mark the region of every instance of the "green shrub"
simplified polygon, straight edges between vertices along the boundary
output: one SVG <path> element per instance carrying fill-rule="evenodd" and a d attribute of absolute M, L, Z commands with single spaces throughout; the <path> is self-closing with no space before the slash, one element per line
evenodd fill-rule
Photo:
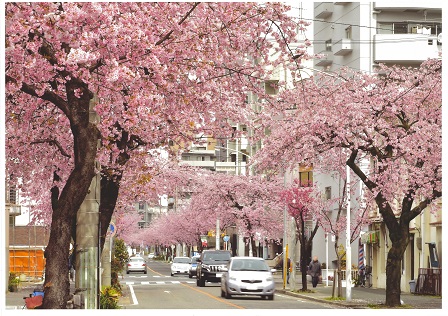
<path fill-rule="evenodd" d="M 127 251 L 126 245 L 122 239 L 117 238 L 114 242 L 113 256 L 111 262 L 111 286 L 120 294 L 122 293 L 122 289 L 119 280 L 119 275 L 122 274 L 124 269 L 125 269 L 126 265 L 129 260 L 129 255 Z"/>
<path fill-rule="evenodd" d="M 118 304 L 118 299 L 120 295 L 116 289 L 114 287 L 110 286 L 111 287 L 103 287 L 100 294 L 100 309 L 120 309 L 120 307 Z"/>

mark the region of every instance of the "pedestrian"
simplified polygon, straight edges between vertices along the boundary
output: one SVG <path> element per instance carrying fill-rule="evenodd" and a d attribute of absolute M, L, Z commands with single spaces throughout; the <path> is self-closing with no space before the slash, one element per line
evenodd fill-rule
<path fill-rule="evenodd" d="M 75 275 L 75 268 L 74 270 L 75 264 L 74 259 L 75 259 L 74 255 L 74 251 L 71 251 L 70 255 L 69 253 L 69 264 L 68 262 L 69 270 L 69 275 L 70 281 L 74 281 Z"/>
<path fill-rule="evenodd" d="M 290 258 L 287 258 L 287 284 L 289 284 L 290 275 L 291 269 L 291 262 Z M 284 266 L 283 265 L 283 257 L 279 262 L 274 268 L 279 269 L 281 269 L 282 273 L 282 280 L 284 275 L 283 270 Z"/>
<path fill-rule="evenodd" d="M 321 264 L 318 260 L 318 256 L 314 256 L 312 261 L 310 263 L 308 269 L 308 273 L 311 275 L 312 279 L 312 283 L 314 289 L 317 285 L 319 281 L 319 279 L 321 275 Z"/>
<path fill-rule="evenodd" d="M 365 267 L 363 265 L 359 270 L 359 275 L 360 285 L 361 287 L 365 287 L 365 283 L 366 275 Z"/>

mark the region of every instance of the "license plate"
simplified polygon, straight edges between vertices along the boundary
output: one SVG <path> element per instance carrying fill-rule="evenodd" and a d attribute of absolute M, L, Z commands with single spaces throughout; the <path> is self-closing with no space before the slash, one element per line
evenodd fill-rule
<path fill-rule="evenodd" d="M 216 276 L 218 278 L 220 278 L 222 275 L 222 273 L 217 273 Z"/>
<path fill-rule="evenodd" d="M 247 285 L 247 289 L 250 290 L 256 290 L 257 288 L 257 286 L 255 285 Z"/>

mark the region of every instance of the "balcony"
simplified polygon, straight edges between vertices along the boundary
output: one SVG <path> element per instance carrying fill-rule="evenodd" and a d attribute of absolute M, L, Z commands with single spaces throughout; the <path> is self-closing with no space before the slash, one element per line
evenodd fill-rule
<path fill-rule="evenodd" d="M 350 39 L 342 39 L 332 45 L 332 49 L 334 53 L 334 55 L 340 56 L 344 56 L 351 53 L 353 49 L 352 48 L 352 40 Z"/>
<path fill-rule="evenodd" d="M 333 56 L 329 54 L 327 54 L 332 52 L 326 52 L 327 53 L 326 55 L 325 52 L 319 53 L 319 55 L 323 56 L 319 59 L 316 58 L 316 62 L 315 65 L 318 66 L 326 67 L 331 65 L 333 62 Z"/>
<path fill-rule="evenodd" d="M 319 4 L 314 8 L 314 13 L 316 18 L 325 19 L 326 19 L 332 15 L 333 11 L 333 4 L 328 2 L 323 2 Z"/>
<path fill-rule="evenodd" d="M 441 52 L 441 46 L 437 45 L 437 38 L 435 35 L 427 34 L 376 34 L 374 37 L 374 61 L 378 63 L 399 63 L 418 64 L 430 58 L 439 58 L 439 52 Z"/>
<path fill-rule="evenodd" d="M 21 215 L 21 207 L 20 205 L 12 204 L 7 204 L 6 207 L 7 210 L 9 207 L 9 216 L 17 216 Z"/>

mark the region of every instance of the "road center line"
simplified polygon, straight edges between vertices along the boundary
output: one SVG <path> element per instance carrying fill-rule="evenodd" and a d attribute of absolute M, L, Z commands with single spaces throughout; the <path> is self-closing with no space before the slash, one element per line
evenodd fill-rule
<path fill-rule="evenodd" d="M 148 269 L 152 272 L 160 276 L 164 276 L 164 275 L 159 273 L 148 267 L 146 268 Z"/>
<path fill-rule="evenodd" d="M 134 305 L 138 305 L 138 301 L 136 296 L 132 285 L 129 285 L 130 290 L 132 299 L 134 303 L 132 304 Z"/>
<path fill-rule="evenodd" d="M 224 303 L 230 306 L 232 306 L 239 309 L 245 309 L 244 307 L 231 303 L 226 300 L 216 297 L 204 291 L 200 290 L 195 287 L 190 286 L 187 284 L 180 283 L 182 284 L 180 285 L 187 287 L 200 293 L 208 296 L 216 300 Z"/>

